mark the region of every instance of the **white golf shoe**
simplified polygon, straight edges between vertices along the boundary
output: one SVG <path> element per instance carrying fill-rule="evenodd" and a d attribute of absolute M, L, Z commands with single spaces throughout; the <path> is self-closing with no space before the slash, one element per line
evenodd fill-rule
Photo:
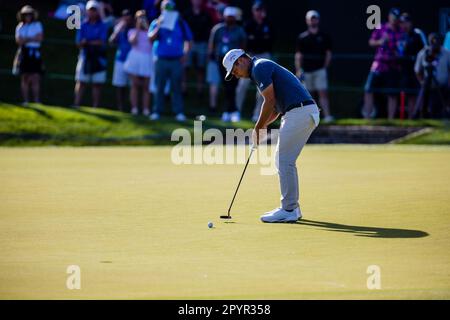
<path fill-rule="evenodd" d="M 262 222 L 269 223 L 291 222 L 295 222 L 300 219 L 302 218 L 302 216 L 299 208 L 294 209 L 291 213 L 281 208 L 278 208 L 268 212 L 260 217 Z"/>
<path fill-rule="evenodd" d="M 182 122 L 186 121 L 186 116 L 182 113 L 178 113 L 175 118 L 176 121 L 181 122 Z"/>
<path fill-rule="evenodd" d="M 233 123 L 241 121 L 240 111 L 236 111 L 230 114 L 230 119 L 232 123 L 233 121 Z"/>

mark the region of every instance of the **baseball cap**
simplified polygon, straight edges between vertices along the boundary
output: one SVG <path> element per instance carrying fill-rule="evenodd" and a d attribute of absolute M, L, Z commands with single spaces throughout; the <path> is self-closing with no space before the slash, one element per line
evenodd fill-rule
<path fill-rule="evenodd" d="M 234 7 L 233 7 L 227 6 L 229 7 L 226 7 L 223 13 L 224 18 L 225 17 L 230 16 L 236 18 L 239 16 L 239 12 L 238 8 Z"/>
<path fill-rule="evenodd" d="M 20 11 L 20 14 L 30 14 L 34 13 L 34 10 L 30 5 L 26 5 L 22 7 Z"/>
<path fill-rule="evenodd" d="M 318 11 L 314 10 L 309 10 L 306 14 L 306 19 L 309 19 L 307 20 L 314 18 L 312 17 L 319 18 L 320 18 L 320 15 Z"/>
<path fill-rule="evenodd" d="M 92 0 L 89 0 L 86 5 L 86 10 L 95 9 L 99 10 L 98 9 L 100 8 L 100 4 L 96 1 Z"/>
<path fill-rule="evenodd" d="M 230 81 L 233 77 L 232 72 L 231 74 L 235 62 L 242 56 L 245 54 L 245 51 L 241 49 L 233 49 L 229 51 L 228 51 L 224 58 L 223 59 L 223 65 L 227 72 L 225 78 L 226 81 Z"/>

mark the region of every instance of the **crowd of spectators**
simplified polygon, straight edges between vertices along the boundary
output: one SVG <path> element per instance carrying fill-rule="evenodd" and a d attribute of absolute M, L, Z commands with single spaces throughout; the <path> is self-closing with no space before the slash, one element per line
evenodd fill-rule
<path fill-rule="evenodd" d="M 194 82 L 196 96 L 200 99 L 208 93 L 210 114 L 218 114 L 222 110 L 221 119 L 226 122 L 239 122 L 251 79 L 223 81 L 225 72 L 221 62 L 227 50 L 243 47 L 251 56 L 273 59 L 274 34 L 265 5 L 261 0 L 257 0 L 253 3 L 249 20 L 244 22 L 241 8 L 228 5 L 226 0 L 192 0 L 188 9 L 180 13 L 172 0 L 143 0 L 142 9 L 135 12 L 125 9 L 119 17 L 113 18 L 111 4 L 90 0 L 83 9 L 84 19 L 76 35 L 76 42 L 79 52 L 75 73 L 74 107 L 80 106 L 87 87 L 92 88 L 92 107 L 100 107 L 102 87 L 107 80 L 107 47 L 112 44 L 116 49 L 112 79 L 112 84 L 116 89 L 117 109 L 125 110 L 128 92 L 132 115 L 143 114 L 156 122 L 165 110 L 166 97 L 170 92 L 172 111 L 177 121 L 185 121 L 184 102 L 188 84 Z M 376 117 L 375 94 L 385 95 L 387 99 L 387 115 L 390 120 L 398 115 L 398 97 L 402 95 L 407 105 L 407 113 L 410 118 L 426 115 L 432 117 L 444 117 L 448 104 L 450 77 L 450 32 L 445 41 L 439 34 L 431 33 L 427 39 L 421 30 L 414 27 L 411 15 L 394 8 L 389 11 L 388 21 L 374 30 L 369 40 L 369 46 L 375 49 L 375 55 L 364 89 L 363 117 L 368 119 Z M 316 97 L 322 110 L 325 122 L 333 121 L 328 90 L 328 70 L 332 62 L 332 36 L 321 30 L 319 12 L 311 10 L 306 13 L 307 30 L 299 34 L 295 46 L 295 71 L 297 76 Z M 14 59 L 13 73 L 21 76 L 21 90 L 25 106 L 31 100 L 39 102 L 40 81 L 44 68 L 40 51 L 44 33 L 36 10 L 27 4 L 19 12 L 15 37 L 19 48 Z M 263 99 L 257 92 L 252 115 L 253 122 L 257 120 Z M 218 98 L 221 85 L 225 91 L 219 106 Z"/>

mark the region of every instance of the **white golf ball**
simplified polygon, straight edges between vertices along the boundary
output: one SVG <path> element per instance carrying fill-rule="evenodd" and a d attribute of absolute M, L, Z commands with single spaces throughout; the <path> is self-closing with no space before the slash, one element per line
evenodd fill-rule
<path fill-rule="evenodd" d="M 212 228 L 213 227 L 213 223 L 211 222 L 209 222 L 208 225 L 209 228 Z"/>

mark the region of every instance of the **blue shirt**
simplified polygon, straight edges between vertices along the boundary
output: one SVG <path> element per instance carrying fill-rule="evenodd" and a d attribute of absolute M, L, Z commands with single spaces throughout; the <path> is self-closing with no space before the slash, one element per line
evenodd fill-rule
<path fill-rule="evenodd" d="M 311 95 L 297 77 L 292 72 L 272 61 L 267 59 L 252 58 L 252 63 L 250 77 L 256 84 L 257 88 L 261 93 L 263 91 L 272 84 L 274 89 L 276 101 L 276 109 L 278 113 L 285 113 L 288 107 L 294 104 L 300 103 L 306 100 L 312 100 Z"/>
<path fill-rule="evenodd" d="M 81 24 L 81 28 L 77 31 L 76 38 L 76 43 L 79 44 L 83 40 L 91 41 L 98 40 L 102 40 L 106 47 L 107 37 L 107 26 L 100 20 L 95 23 L 90 23 L 87 21 Z M 85 55 L 84 49 L 80 52 Z"/>
<path fill-rule="evenodd" d="M 160 28 L 158 38 L 154 41 L 153 46 L 154 53 L 157 57 L 162 58 L 170 58 L 168 59 L 181 58 L 184 54 L 184 41 L 191 41 L 193 37 L 190 29 L 186 22 L 180 19 L 176 22 L 174 30 L 164 29 L 166 28 Z M 157 21 L 155 19 L 151 24 L 149 28 L 149 34 L 155 29 L 157 25 Z"/>
<path fill-rule="evenodd" d="M 131 49 L 131 45 L 128 40 L 128 29 L 127 29 L 120 31 L 117 37 L 117 43 L 116 60 L 121 62 L 125 62 L 126 59 L 128 54 Z"/>

